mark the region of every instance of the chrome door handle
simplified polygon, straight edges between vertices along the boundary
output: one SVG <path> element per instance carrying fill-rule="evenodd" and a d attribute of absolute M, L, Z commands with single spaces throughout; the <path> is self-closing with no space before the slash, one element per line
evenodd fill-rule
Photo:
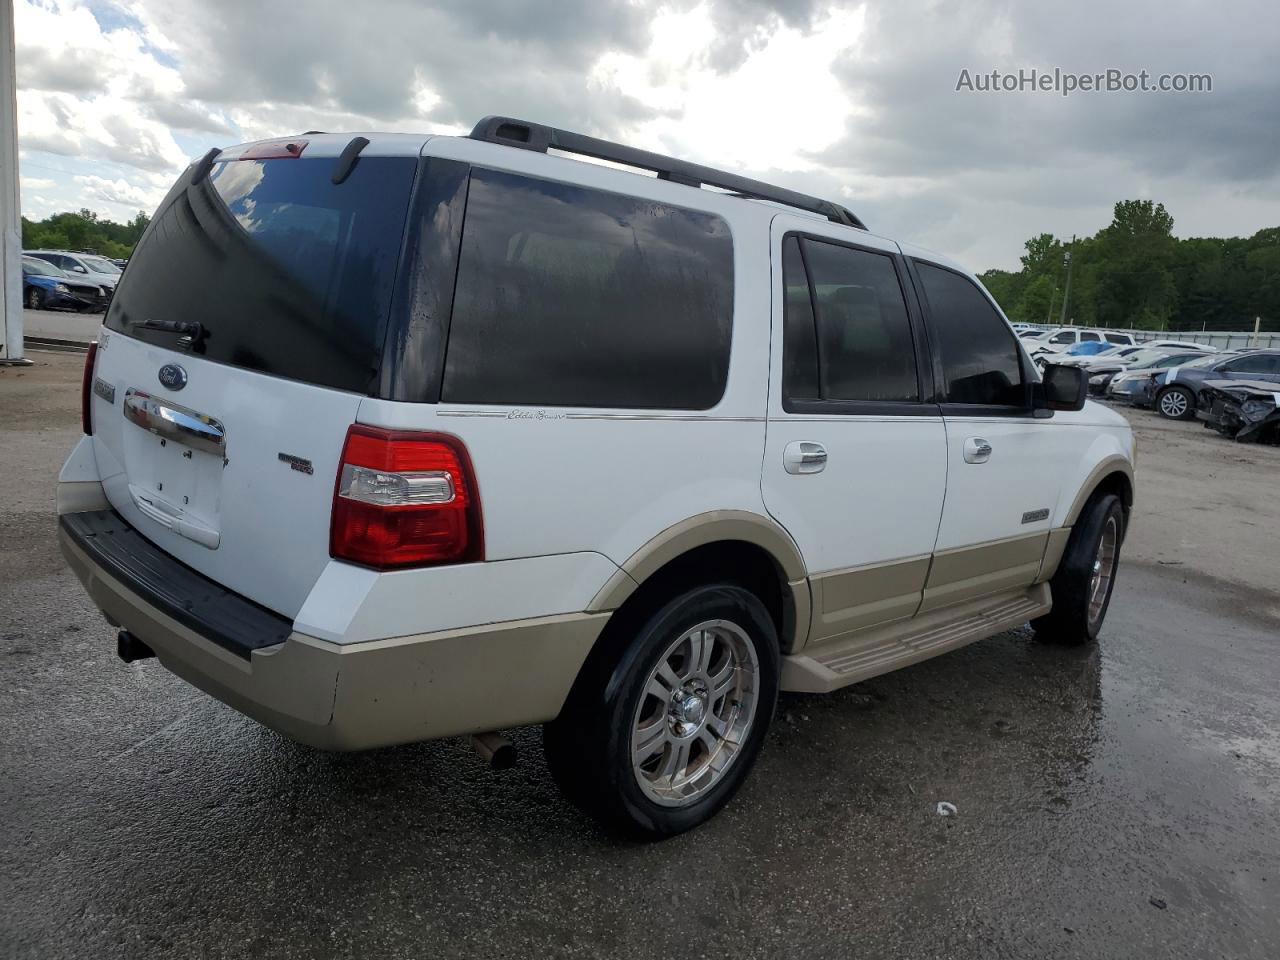
<path fill-rule="evenodd" d="M 783 452 L 783 460 L 785 472 L 792 474 L 810 474 L 820 472 L 825 468 L 827 461 L 827 451 L 821 443 L 809 441 L 794 441 L 787 444 Z"/>
<path fill-rule="evenodd" d="M 985 463 L 989 460 L 993 449 L 991 444 L 985 439 L 976 437 L 965 439 L 963 447 L 963 458 L 966 463 L 975 464 Z"/>

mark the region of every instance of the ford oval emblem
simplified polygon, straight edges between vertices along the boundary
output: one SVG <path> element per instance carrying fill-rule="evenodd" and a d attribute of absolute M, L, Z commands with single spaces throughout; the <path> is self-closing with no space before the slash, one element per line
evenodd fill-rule
<path fill-rule="evenodd" d="M 170 363 L 161 367 L 158 373 L 159 382 L 166 388 L 173 391 L 177 391 L 184 388 L 188 380 L 188 374 L 182 366 Z"/>

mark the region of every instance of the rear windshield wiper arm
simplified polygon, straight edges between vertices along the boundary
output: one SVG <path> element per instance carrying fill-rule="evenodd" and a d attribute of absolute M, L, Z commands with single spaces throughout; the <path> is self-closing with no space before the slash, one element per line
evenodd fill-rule
<path fill-rule="evenodd" d="M 169 320 L 158 320 L 149 318 L 141 321 L 131 321 L 131 325 L 162 332 L 177 334 L 190 337 L 193 343 L 199 342 L 208 334 L 200 321 Z"/>
<path fill-rule="evenodd" d="M 182 346 L 193 347 L 198 346 L 210 333 L 199 320 L 151 320 L 149 316 L 146 320 L 131 320 L 128 325 L 137 326 L 147 330 L 156 330 L 161 333 L 174 333 L 179 335 Z"/>

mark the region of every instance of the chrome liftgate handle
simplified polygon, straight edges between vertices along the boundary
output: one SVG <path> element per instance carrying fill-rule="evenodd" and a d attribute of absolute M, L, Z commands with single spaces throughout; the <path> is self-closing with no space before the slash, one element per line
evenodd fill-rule
<path fill-rule="evenodd" d="M 225 429 L 220 421 L 138 390 L 128 389 L 123 405 L 123 411 L 126 419 L 156 435 L 183 445 L 221 457 L 225 455 Z"/>

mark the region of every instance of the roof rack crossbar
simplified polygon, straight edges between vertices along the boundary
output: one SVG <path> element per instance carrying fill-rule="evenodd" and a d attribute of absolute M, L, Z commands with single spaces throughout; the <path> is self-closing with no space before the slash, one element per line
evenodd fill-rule
<path fill-rule="evenodd" d="M 661 179 L 694 187 L 709 186 L 729 191 L 747 198 L 770 201 L 821 215 L 831 221 L 863 230 L 868 229 L 860 219 L 843 206 L 794 191 L 727 172 L 593 137 L 527 121 L 498 116 L 487 116 L 477 123 L 469 136 L 473 139 L 545 153 L 552 149 L 652 171 Z"/>

